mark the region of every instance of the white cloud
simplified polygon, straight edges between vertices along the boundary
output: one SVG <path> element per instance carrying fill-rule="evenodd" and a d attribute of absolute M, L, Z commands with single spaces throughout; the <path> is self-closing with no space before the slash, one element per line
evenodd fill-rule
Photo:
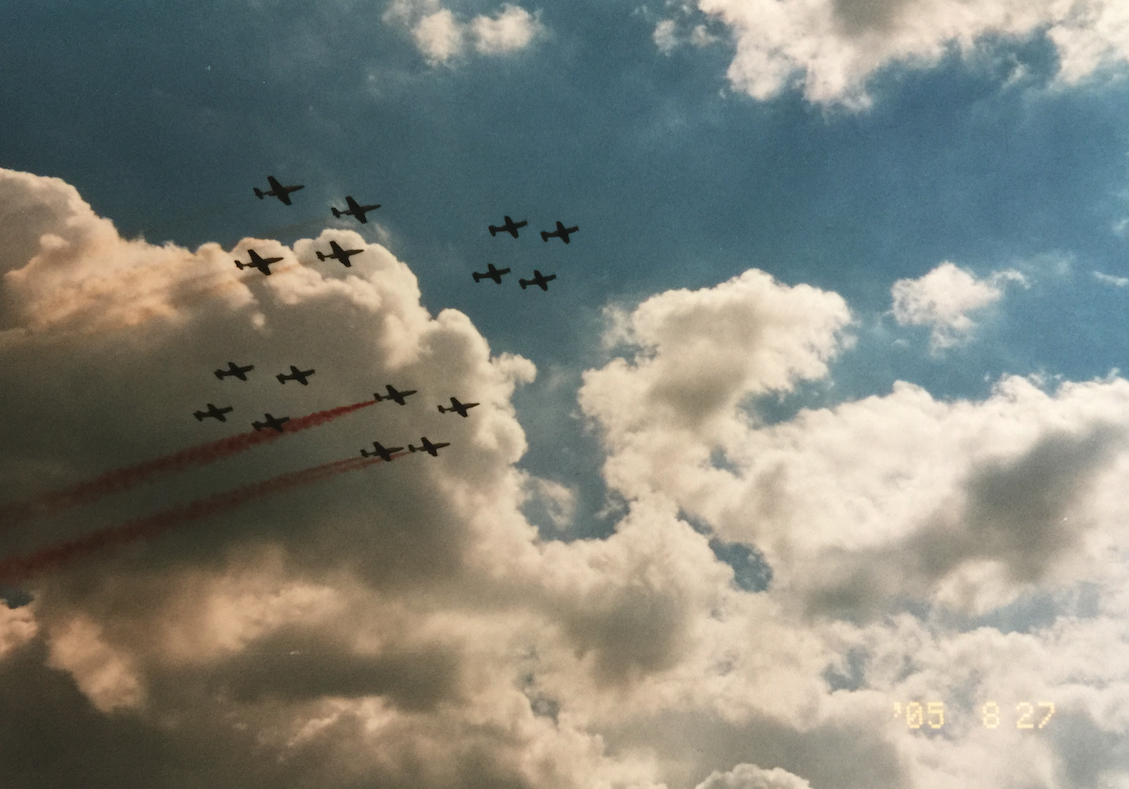
<path fill-rule="evenodd" d="M 935 351 L 955 345 L 968 336 L 975 325 L 969 315 L 998 301 L 1004 295 L 997 283 L 1009 281 L 1026 282 L 1022 275 L 1012 270 L 998 272 L 987 280 L 978 280 L 968 272 L 947 261 L 917 280 L 905 279 L 897 281 L 892 287 L 893 313 L 899 325 L 931 326 L 931 348 Z"/>
<path fill-rule="evenodd" d="M 431 62 L 442 63 L 461 53 L 463 49 L 463 31 L 456 21 L 452 12 L 448 9 L 442 9 L 421 19 L 412 29 L 413 39 L 420 50 Z"/>
<path fill-rule="evenodd" d="M 8 654 L 29 641 L 37 634 L 38 628 L 30 609 L 26 607 L 11 609 L 3 605 L 0 609 L 0 661 Z"/>
<path fill-rule="evenodd" d="M 700 0 L 696 8 L 730 27 L 738 50 L 727 74 L 733 87 L 759 99 L 767 99 L 795 84 L 801 85 L 810 102 L 865 107 L 869 102 L 865 84 L 881 68 L 895 64 L 918 67 L 934 65 L 948 51 L 954 48 L 969 56 L 986 37 L 1022 38 L 1045 33 L 1057 48 L 1060 61 L 1059 80 L 1065 84 L 1076 84 L 1103 67 L 1129 61 L 1129 12 L 1119 0 L 994 0 L 969 4 L 961 0 Z"/>
<path fill-rule="evenodd" d="M 613 315 L 616 338 L 641 346 L 632 364 L 620 359 L 597 374 L 587 372 L 580 404 L 588 411 L 616 421 L 604 425 L 616 439 L 630 426 L 647 424 L 655 420 L 673 420 L 689 430 L 719 430 L 737 404 L 751 395 L 789 391 L 798 380 L 824 376 L 827 362 L 839 347 L 839 332 L 849 321 L 849 312 L 842 298 L 805 285 L 785 287 L 763 272 L 751 270 L 719 286 L 697 291 L 675 290 L 650 298 L 638 307 L 627 320 Z M 614 408 L 610 405 L 625 398 L 638 401 L 641 407 L 631 410 Z"/>
<path fill-rule="evenodd" d="M 673 20 L 667 19 L 659 22 L 656 26 L 653 35 L 653 39 L 656 45 L 662 53 L 668 55 L 678 46 L 677 29 L 677 23 Z"/>
<path fill-rule="evenodd" d="M 492 16 L 478 15 L 468 21 L 462 21 L 449 9 L 442 6 L 438 0 L 395 0 L 382 17 L 385 22 L 408 28 L 417 47 L 432 64 L 445 64 L 465 54 L 469 46 L 479 54 L 497 56 L 519 51 L 526 48 L 545 31 L 536 14 L 532 14 L 523 8 L 507 3 Z"/>
<path fill-rule="evenodd" d="M 1121 288 L 1129 286 L 1129 278 L 1114 276 L 1093 270 L 1092 275 L 1094 279 L 1101 283 Z"/>
<path fill-rule="evenodd" d="M 495 17 L 477 16 L 468 25 L 475 42 L 475 48 L 479 53 L 492 55 L 503 54 L 524 49 L 543 29 L 536 17 L 524 9 L 507 3 Z"/>
<path fill-rule="evenodd" d="M 25 173 L 0 169 L 0 191 L 12 197 L 0 237 L 8 250 L 0 260 L 9 311 L 0 329 L 98 331 L 142 324 L 155 318 L 175 319 L 185 304 L 213 296 L 235 309 L 249 302 L 246 289 L 230 286 L 229 259 L 216 244 L 206 245 L 194 254 L 171 245 L 158 247 L 141 240 L 123 241 L 110 221 L 96 216 L 73 187 L 57 179 L 40 179 Z M 40 224 L 47 216 L 59 219 L 49 229 Z M 30 215 L 32 225 L 13 217 Z"/>
<path fill-rule="evenodd" d="M 100 711 L 106 712 L 122 708 L 138 707 L 144 701 L 144 691 L 134 662 L 127 650 L 114 648 L 102 638 L 101 627 L 89 618 L 80 615 L 53 629 L 49 636 L 50 656 L 48 666 L 69 672 L 82 691 Z"/>
<path fill-rule="evenodd" d="M 715 772 L 699 785 L 696 789 L 810 789 L 810 783 L 779 768 L 764 770 L 749 764 L 740 764 L 727 773 Z"/>
<path fill-rule="evenodd" d="M 745 418 L 736 399 L 721 397 L 712 418 L 717 429 L 688 429 L 681 411 L 658 407 L 653 393 L 687 379 L 709 381 L 723 392 L 774 390 L 751 382 L 730 389 L 721 373 L 731 365 L 726 348 L 752 359 L 779 341 L 780 326 L 744 337 L 731 329 L 726 304 L 732 281 L 695 294 L 693 320 L 683 320 L 685 310 L 656 307 L 686 300 L 685 293 L 661 294 L 634 312 L 617 314 L 615 340 L 635 339 L 635 362 L 620 358 L 587 374 L 579 402 L 604 433 L 608 484 L 628 500 L 633 514 L 660 506 L 687 514 L 726 541 L 747 543 L 763 552 L 774 575 L 766 593 L 714 604 L 736 619 L 700 637 L 698 652 L 688 649 L 680 664 L 695 671 L 670 670 L 665 691 L 693 675 L 701 694 L 749 741 L 756 738 L 745 726 L 768 710 L 817 741 L 821 725 L 881 733 L 896 757 L 876 747 L 870 768 L 891 776 L 889 785 L 995 786 L 1013 779 L 1046 784 L 1057 760 L 1088 758 L 1126 770 L 1125 754 L 1113 746 L 1089 757 L 1049 739 L 1019 738 L 1021 704 L 1056 700 L 1061 732 L 1083 720 L 1122 737 L 1129 729 L 1129 695 L 1124 695 L 1124 594 L 1129 513 L 1121 493 L 1129 476 L 1129 382 L 1119 379 L 1063 384 L 1051 394 L 1022 378 L 1004 378 L 985 401 L 940 402 L 918 387 L 899 382 L 892 393 L 800 414 L 770 427 Z M 789 313 L 810 321 L 796 326 L 777 369 L 797 368 L 813 347 L 834 348 L 837 310 L 831 293 Z M 1041 599 L 1055 625 L 1016 634 L 958 625 Z M 948 714 L 944 737 L 915 737 L 904 716 L 907 703 L 942 699 Z M 803 679 L 819 659 L 846 689 L 827 694 L 805 687 Z M 993 745 L 984 742 L 983 705 L 995 699 L 1005 719 Z M 700 734 L 683 727 L 678 734 L 700 748 L 734 731 L 704 727 Z M 1100 590 L 1099 612 L 1079 613 L 1076 591 L 1090 586 Z M 775 285 L 762 291 L 769 315 L 793 298 L 787 289 Z M 756 648 L 738 648 L 738 621 L 757 622 Z M 790 780 L 821 784 L 812 765 L 785 764 Z M 779 704 L 755 691 L 755 671 L 782 671 L 769 683 Z M 682 345 L 712 349 L 686 371 Z M 1118 686 L 1105 709 L 1097 701 L 1108 682 Z M 926 621 L 901 612 L 907 607 L 932 610 Z M 1061 653 L 1063 639 L 1077 639 L 1077 652 Z M 762 780 L 762 770 L 748 766 L 749 780 Z M 902 718 L 889 717 L 895 701 L 902 705 Z M 739 761 L 774 764 L 744 753 Z M 741 783 L 735 768 L 725 782 Z"/>

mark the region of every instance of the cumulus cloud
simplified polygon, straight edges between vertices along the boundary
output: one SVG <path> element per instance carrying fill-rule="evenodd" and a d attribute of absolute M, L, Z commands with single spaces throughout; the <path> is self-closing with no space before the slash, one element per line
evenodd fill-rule
<path fill-rule="evenodd" d="M 506 3 L 494 16 L 478 15 L 468 21 L 461 21 L 451 10 L 441 6 L 438 0 L 396 0 L 384 14 L 385 22 L 397 24 L 408 29 L 418 49 L 433 64 L 447 63 L 462 55 L 469 49 L 484 55 L 503 55 L 524 49 L 545 32 L 536 14 L 532 14 L 523 8 Z"/>
<path fill-rule="evenodd" d="M 697 0 L 696 9 L 731 29 L 737 51 L 727 73 L 732 87 L 759 99 L 769 98 L 792 86 L 801 86 L 809 101 L 863 107 L 869 103 L 866 82 L 879 70 L 892 64 L 928 68 L 954 49 L 968 56 L 987 38 L 1022 39 L 1043 33 L 1056 47 L 1060 60 L 1059 79 L 1066 84 L 1075 84 L 1107 65 L 1123 65 L 1129 58 L 1129 11 L 1117 0 L 995 0 L 973 4 L 955 0 L 813 0 L 806 2 L 767 0 Z M 672 20 L 663 20 L 661 37 L 656 29 L 656 42 L 661 48 L 674 42 Z"/>
<path fill-rule="evenodd" d="M 802 646 L 805 633 L 829 650 L 824 676 L 835 692 L 823 697 L 805 692 L 802 669 L 773 683 L 785 700 L 775 713 L 808 731 L 887 718 L 897 758 L 875 750 L 870 785 L 992 785 L 1006 777 L 1017 748 L 1027 754 L 1025 780 L 1036 781 L 1057 758 L 1072 758 L 1047 741 L 1022 743 L 1008 734 L 991 750 L 982 746 L 984 704 L 997 704 L 1012 734 L 1041 703 L 1056 699 L 1062 727 L 1109 717 L 1050 663 L 1075 671 L 1086 661 L 1052 658 L 1064 632 L 1101 644 L 1105 677 L 1120 683 L 1124 672 L 1111 666 L 1121 650 L 1121 625 L 1078 608 L 1078 589 L 1101 588 L 1101 610 L 1120 617 L 1127 515 L 1120 493 L 1129 472 L 1129 384 L 1120 379 L 1064 384 L 1052 393 L 1023 378 L 1005 377 L 985 401 L 940 402 L 918 387 L 899 382 L 891 393 L 800 414 L 771 426 L 749 417 L 741 397 L 783 390 L 807 376 L 818 376 L 822 359 L 841 348 L 836 339 L 847 314 L 832 294 L 811 293 L 791 324 L 765 323 L 765 331 L 741 336 L 731 329 L 727 295 L 734 293 L 734 281 L 697 293 L 692 322 L 679 310 L 658 307 L 687 301 L 686 293 L 663 294 L 612 321 L 616 340 L 636 339 L 631 355 L 586 373 L 580 405 L 601 430 L 608 453 L 604 476 L 635 510 L 663 504 L 731 544 L 746 544 L 763 554 L 773 575 L 763 599 L 784 617 L 808 624 L 771 635 L 798 665 L 819 658 L 820 650 Z M 692 430 L 681 410 L 662 407 L 663 382 L 706 380 L 726 393 Z M 1041 598 L 1055 628 L 1022 634 L 954 627 L 954 623 L 983 621 Z M 944 740 L 903 739 L 920 727 L 910 702 L 944 698 L 948 717 Z M 729 719 L 751 727 L 750 711 L 772 708 L 743 681 L 727 683 Z M 703 685 L 741 675 L 752 653 L 724 646 L 718 663 L 700 668 Z M 788 364 L 745 366 L 731 384 L 725 348 L 753 360 L 777 344 Z M 795 295 L 755 271 L 739 279 L 758 283 L 764 300 L 781 307 Z M 759 766 L 712 775 L 711 782 L 769 781 Z M 782 780 L 818 782 L 812 766 L 792 763 Z M 678 354 L 683 345 L 712 349 L 699 360 Z M 1100 758 L 1125 769 L 1124 754 L 1111 747 Z M 910 772 L 897 778 L 883 772 L 901 759 Z M 928 622 L 906 613 L 906 609 L 934 611 Z M 1124 722 L 1092 725 L 1125 732 Z M 798 713 L 807 703 L 816 705 L 810 718 Z M 763 626 L 773 619 L 763 611 L 754 617 Z M 713 730 L 702 739 L 732 735 Z"/>
<path fill-rule="evenodd" d="M 502 54 L 523 49 L 542 31 L 539 21 L 525 9 L 507 4 L 503 6 L 503 10 L 494 17 L 477 16 L 469 24 L 476 51 L 485 54 Z"/>
<path fill-rule="evenodd" d="M 1025 277 L 1013 270 L 994 273 L 988 280 L 978 280 L 970 273 L 947 261 L 920 278 L 899 280 L 892 286 L 893 314 L 899 325 L 931 326 L 931 349 L 935 351 L 953 346 L 967 337 L 975 325 L 969 314 L 983 309 L 999 300 L 1004 293 L 998 284 L 1010 281 L 1025 283 Z"/>
<path fill-rule="evenodd" d="M 442 63 L 463 51 L 463 33 L 450 9 L 442 9 L 421 19 L 412 29 L 412 37 L 420 51 L 432 62 Z"/>
<path fill-rule="evenodd" d="M 765 770 L 749 764 L 740 764 L 727 773 L 715 772 L 699 785 L 696 789 L 810 789 L 810 783 L 779 768 Z"/>
<path fill-rule="evenodd" d="M 709 289 L 672 291 L 609 312 L 608 364 L 586 372 L 579 403 L 604 440 L 606 483 L 628 506 L 609 537 L 565 542 L 541 535 L 522 514 L 536 503 L 559 525 L 575 517 L 571 490 L 518 470 L 525 444 L 511 395 L 536 372 L 529 360 L 497 353 L 462 312 L 425 310 L 409 265 L 352 232 L 331 229 L 287 247 L 265 238 L 193 251 L 121 238 L 63 181 L 0 171 L 0 207 L 20 205 L 22 221 L 5 223 L 4 266 L 3 297 L 18 305 L 1 345 L 0 502 L 7 502 L 247 428 L 264 411 L 299 414 L 364 399 L 387 383 L 419 390 L 404 407 L 382 402 L 330 423 L 64 514 L 4 524 L 1 559 L 254 482 L 352 456 L 373 440 L 396 445 L 424 436 L 452 443 L 436 459 L 416 454 L 338 475 L 67 566 L 27 582 L 35 602 L 0 614 L 0 765 L 29 789 L 63 785 L 80 771 L 89 787 L 174 785 L 190 774 L 215 786 L 358 785 L 801 789 L 805 787 L 998 786 L 1013 778 L 1035 786 L 1058 764 L 1086 764 L 1095 776 L 1125 773 L 1129 710 L 1125 622 L 1129 384 L 1117 378 L 1042 389 L 1022 378 L 1004 378 L 985 400 L 942 402 L 912 385 L 765 425 L 757 403 L 822 377 L 849 352 L 851 311 L 839 295 L 752 271 Z M 948 705 L 941 737 L 914 728 L 908 704 L 940 698 Z M 1055 702 L 1053 726 L 1036 735 L 1014 728 L 1023 703 Z M 236 270 L 233 260 L 258 247 L 283 257 L 271 277 Z M 82 309 L 60 309 L 40 278 L 68 287 L 67 278 L 103 278 L 67 297 Z M 756 550 L 771 570 L 767 588 L 717 556 L 750 558 Z M 315 256 L 331 240 L 362 250 L 349 270 Z M 272 376 L 294 362 L 317 369 L 308 387 L 279 386 Z M 234 407 L 229 424 L 196 422 L 190 414 L 206 400 Z M 464 421 L 435 411 L 452 393 L 483 403 Z M 256 365 L 247 381 L 217 380 L 210 371 L 232 359 Z M 1027 604 L 1047 613 L 1021 628 L 989 624 Z M 992 699 L 1006 722 L 989 742 L 979 719 Z M 162 309 L 137 309 L 138 292 Z M 177 262 L 155 275 L 151 260 Z"/>
<path fill-rule="evenodd" d="M 609 437 L 625 435 L 631 426 L 657 420 L 672 420 L 688 430 L 720 430 L 736 404 L 750 396 L 791 390 L 799 380 L 823 377 L 827 362 L 839 348 L 840 333 L 851 317 L 843 298 L 805 285 L 785 287 L 763 272 L 751 270 L 720 286 L 692 292 L 678 289 L 650 298 L 628 315 L 611 315 L 615 340 L 639 347 L 633 362 L 618 360 L 598 374 L 587 372 L 580 402 L 589 410 L 623 422 L 610 425 Z M 632 411 L 610 407 L 627 396 L 642 406 Z"/>

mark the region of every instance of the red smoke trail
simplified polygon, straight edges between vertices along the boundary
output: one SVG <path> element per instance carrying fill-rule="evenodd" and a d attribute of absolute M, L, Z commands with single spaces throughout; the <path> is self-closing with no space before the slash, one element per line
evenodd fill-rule
<path fill-rule="evenodd" d="M 280 493 L 333 476 L 384 462 L 381 458 L 348 458 L 250 484 L 118 526 L 106 528 L 78 538 L 58 543 L 29 555 L 13 557 L 0 562 L 0 581 L 12 585 L 23 583 L 30 577 L 101 550 L 147 538 L 209 516 L 229 511 L 249 502 Z M 391 456 L 397 458 L 407 454 L 403 452 Z"/>
<path fill-rule="evenodd" d="M 313 413 L 284 423 L 282 433 L 273 429 L 247 432 L 194 447 L 143 463 L 109 472 L 93 479 L 44 495 L 32 500 L 0 509 L 0 521 L 10 525 L 31 516 L 53 513 L 91 502 L 110 494 L 127 490 L 145 483 L 158 476 L 206 465 L 261 444 L 273 442 L 283 435 L 322 425 L 337 418 L 374 404 L 375 399 Z"/>

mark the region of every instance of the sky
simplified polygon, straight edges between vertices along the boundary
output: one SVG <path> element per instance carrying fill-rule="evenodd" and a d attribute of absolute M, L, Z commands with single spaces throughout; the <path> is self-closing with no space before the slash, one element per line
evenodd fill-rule
<path fill-rule="evenodd" d="M 1122 372 L 1129 349 L 1129 7 L 1115 0 L 587 0 L 505 3 L 471 0 L 226 0 L 189 4 L 46 0 L 9 9 L 0 40 L 0 666 L 0 788 L 339 789 L 1129 789 L 1129 382 Z M 330 213 L 348 197 L 380 205 L 364 223 Z M 254 196 L 271 177 L 302 188 L 283 202 Z M 277 260 L 268 274 L 236 267 L 254 251 Z M 324 255 L 332 242 L 359 251 L 348 267 Z M 515 237 L 487 232 L 507 216 L 527 223 Z M 539 236 L 560 222 L 578 228 L 568 242 Z M 213 374 L 230 363 L 253 366 L 243 381 Z M 292 366 L 315 370 L 306 383 L 276 380 Z M 438 411 L 454 397 L 476 405 L 463 416 Z M 360 455 L 376 441 L 394 450 L 391 461 Z M 289 418 L 280 431 L 252 428 L 269 415 Z M 415 395 L 376 402 L 388 385 Z M 511 273 L 476 282 L 490 264 Z M 556 279 L 522 289 L 536 271 Z"/>

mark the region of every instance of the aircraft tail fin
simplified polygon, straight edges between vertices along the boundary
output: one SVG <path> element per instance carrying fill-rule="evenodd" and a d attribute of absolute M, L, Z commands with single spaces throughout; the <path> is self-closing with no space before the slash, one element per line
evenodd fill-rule
<path fill-rule="evenodd" d="M 340 218 L 341 214 L 341 212 L 335 207 L 331 207 L 331 210 L 335 218 Z"/>
<path fill-rule="evenodd" d="M 284 385 L 287 379 L 285 375 L 280 373 L 276 376 L 280 383 Z"/>
<path fill-rule="evenodd" d="M 254 191 L 256 195 L 260 200 L 264 199 L 264 194 L 259 188 L 255 187 Z"/>
<path fill-rule="evenodd" d="M 482 277 L 481 276 L 478 272 L 473 272 L 472 274 L 473 278 L 476 283 L 480 281 Z"/>
<path fill-rule="evenodd" d="M 544 242 L 547 242 L 549 238 L 550 234 L 549 232 L 545 231 L 541 231 L 541 236 Z"/>
<path fill-rule="evenodd" d="M 496 227 L 491 225 L 488 229 L 489 229 L 490 234 L 493 238 L 496 234 L 499 228 Z"/>
<path fill-rule="evenodd" d="M 441 405 L 438 406 L 438 409 L 439 413 L 444 413 L 449 410 L 452 410 L 450 409 L 446 409 Z"/>
<path fill-rule="evenodd" d="M 195 412 L 194 415 L 197 420 L 201 422 L 203 421 L 204 416 L 202 412 Z"/>
<path fill-rule="evenodd" d="M 316 251 L 316 254 L 319 260 L 319 261 L 323 261 L 326 259 L 324 254 L 320 251 Z"/>

